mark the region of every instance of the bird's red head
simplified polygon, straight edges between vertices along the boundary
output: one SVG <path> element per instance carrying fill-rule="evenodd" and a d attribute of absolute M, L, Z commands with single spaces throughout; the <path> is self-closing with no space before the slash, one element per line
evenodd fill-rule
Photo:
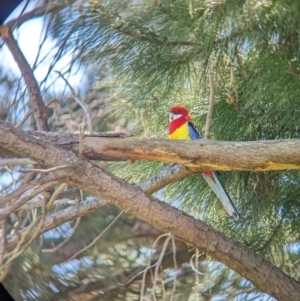
<path fill-rule="evenodd" d="M 170 112 L 177 115 L 178 114 L 185 116 L 189 114 L 188 110 L 185 108 L 181 106 L 175 106 L 171 108 Z"/>
<path fill-rule="evenodd" d="M 186 121 L 187 120 L 191 119 L 191 115 L 189 113 L 187 109 L 181 106 L 175 106 L 171 108 L 170 113 L 171 114 L 177 116 L 181 116 L 185 117 Z"/>

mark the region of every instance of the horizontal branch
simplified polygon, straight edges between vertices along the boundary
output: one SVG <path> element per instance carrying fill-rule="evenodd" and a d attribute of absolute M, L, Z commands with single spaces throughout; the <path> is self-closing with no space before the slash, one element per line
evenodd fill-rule
<path fill-rule="evenodd" d="M 160 171 L 155 175 L 149 179 L 145 181 L 138 184 L 136 185 L 140 188 L 149 194 L 153 194 L 154 192 L 158 191 L 163 188 L 169 184 L 180 180 L 184 178 L 193 174 L 194 174 L 194 172 L 183 165 L 173 164 L 169 166 L 168 166 Z"/>
<path fill-rule="evenodd" d="M 27 158 L 11 158 L 9 159 L 0 159 L 0 166 L 13 166 L 18 165 L 18 166 L 22 165 L 35 164 L 37 163 Z"/>
<path fill-rule="evenodd" d="M 300 169 L 300 139 L 295 139 L 237 142 L 217 141 L 205 139 L 189 141 L 185 140 L 157 139 L 148 139 L 126 138 L 118 133 L 114 134 L 109 134 L 101 133 L 98 135 L 84 137 L 83 146 L 83 155 L 87 158 L 93 160 L 115 161 L 140 160 L 171 162 L 185 165 L 194 171 L 211 170 L 245 170 L 258 172 L 260 171 L 295 169 Z M 44 139 L 58 146 L 78 154 L 79 140 L 79 135 L 52 133 L 43 133 L 31 131 L 30 134 L 40 139 Z"/>
<path fill-rule="evenodd" d="M 84 154 L 94 152 L 94 155 L 107 160 L 143 160 L 173 162 L 186 165 L 192 169 L 199 170 L 234 170 L 263 171 L 273 170 L 300 169 L 300 140 L 281 140 L 269 141 L 235 142 L 213 141 L 205 139 L 193 141 L 158 139 L 110 139 L 91 137 L 84 138 Z"/>
<path fill-rule="evenodd" d="M 80 192 L 77 188 L 72 188 L 65 191 L 64 191 L 58 195 L 54 203 L 56 205 L 64 206 L 77 204 L 80 199 Z M 19 210 L 27 210 L 36 208 L 41 207 L 44 205 L 44 199 L 41 199 L 38 194 L 28 202 L 20 207 Z"/>
<path fill-rule="evenodd" d="M 141 160 L 171 162 L 185 165 L 194 171 L 211 170 L 244 170 L 257 172 L 262 171 L 294 169 L 300 169 L 300 139 L 292 139 L 265 141 L 236 142 L 214 141 L 206 139 L 189 141 L 164 139 L 149 139 L 123 138 L 118 134 L 110 134 L 100 133 L 99 135 L 85 136 L 83 144 L 83 154 L 86 158 L 94 160 L 114 161 Z M 50 142 L 60 147 L 78 154 L 79 144 L 79 136 L 72 134 L 50 133 L 30 131 L 30 135 L 44 142 Z"/>

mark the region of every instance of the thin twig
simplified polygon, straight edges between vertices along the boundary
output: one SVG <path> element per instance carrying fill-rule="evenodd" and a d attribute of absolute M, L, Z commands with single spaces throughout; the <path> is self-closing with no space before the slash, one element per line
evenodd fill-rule
<path fill-rule="evenodd" d="M 198 293 L 199 283 L 199 275 L 197 271 L 195 274 L 195 301 L 198 301 L 199 299 Z M 194 270 L 194 271 L 198 269 L 198 262 L 199 250 L 200 249 L 196 248 L 196 252 L 195 261 L 196 268 L 192 270 Z M 193 262 L 191 259 L 191 265 L 193 268 Z"/>
<path fill-rule="evenodd" d="M 248 294 L 246 295 L 251 294 L 257 292 L 257 289 L 255 288 L 249 287 L 251 288 L 244 289 L 241 291 L 234 294 L 230 296 L 229 295 L 227 301 L 237 299 L 235 298 L 241 295 L 246 294 Z M 260 300 L 262 300 L 261 298 Z"/>
<path fill-rule="evenodd" d="M 211 74 L 209 75 L 210 87 L 210 98 L 209 105 L 206 122 L 205 132 L 205 136 L 204 136 L 206 139 L 210 139 L 210 129 L 212 118 L 213 110 L 215 99 L 215 87 L 213 78 Z"/>
<path fill-rule="evenodd" d="M 43 176 L 38 179 L 32 181 L 27 184 L 20 187 L 16 190 L 4 197 L 0 197 L 0 206 L 6 205 L 6 203 L 15 201 L 18 198 L 24 193 L 37 186 L 51 182 L 56 182 L 55 186 L 61 179 L 61 177 L 56 174 L 51 174 L 49 175 Z"/>
<path fill-rule="evenodd" d="M 173 254 L 174 270 L 174 277 L 172 290 L 170 300 L 174 300 L 174 298 L 176 290 L 177 281 L 176 272 L 178 268 L 178 266 L 176 256 L 176 249 L 175 238 L 173 234 L 172 236 L 172 246 Z"/>
<path fill-rule="evenodd" d="M 80 194 L 80 191 L 74 188 L 71 188 L 71 189 L 64 191 L 58 195 L 54 203 L 62 206 L 73 205 L 78 203 L 82 198 Z M 27 203 L 21 206 L 18 210 L 28 210 L 43 206 L 44 201 L 40 199 L 38 195 L 31 200 Z"/>
<path fill-rule="evenodd" d="M 172 238 L 172 237 L 170 234 L 166 239 L 164 243 L 163 247 L 160 253 L 157 264 L 155 268 L 154 279 L 153 278 L 153 283 L 151 291 L 151 294 L 154 300 L 156 300 L 155 292 L 157 279 L 158 278 L 158 274 L 159 268 L 161 265 L 162 260 L 165 254 L 167 247 L 169 243 Z"/>
<path fill-rule="evenodd" d="M 235 93 L 235 104 L 238 103 L 238 93 L 236 81 L 234 75 L 234 71 L 232 66 L 230 69 L 230 81 L 232 86 L 233 86 Z"/>
<path fill-rule="evenodd" d="M 70 239 L 74 233 L 80 222 L 81 218 L 82 217 L 78 217 L 76 220 L 74 227 L 72 229 L 71 233 L 61 242 L 56 246 L 54 248 L 48 249 L 41 249 L 42 252 L 45 253 L 55 252 L 67 243 Z"/>
<path fill-rule="evenodd" d="M 124 212 L 124 210 L 122 210 L 116 218 L 100 233 L 89 245 L 84 248 L 80 250 L 68 259 L 63 262 L 67 262 L 77 257 L 78 255 L 86 250 L 95 244 L 99 238 L 100 239 L 103 235 L 103 234 L 107 232 L 112 226 L 121 216 Z"/>
<path fill-rule="evenodd" d="M 84 132 L 84 129 L 83 132 L 80 125 L 79 128 L 79 132 L 80 130 L 79 139 L 79 157 L 82 157 L 84 145 L 83 147 Z"/>
<path fill-rule="evenodd" d="M 60 166 L 47 169 L 30 169 L 22 170 L 18 170 L 18 172 L 22 173 L 26 173 L 33 172 L 46 174 L 52 172 L 70 167 L 69 165 L 64 165 Z"/>
<path fill-rule="evenodd" d="M 74 96 L 75 101 L 80 105 L 85 113 L 87 121 L 88 128 L 89 130 L 89 134 L 93 134 L 93 132 L 92 119 L 88 110 L 88 108 L 85 103 L 78 98 Z"/>
<path fill-rule="evenodd" d="M 21 253 L 20 251 L 24 242 L 25 242 L 28 234 L 31 233 L 32 233 L 33 228 L 35 227 L 39 220 L 41 216 L 40 216 L 36 218 L 27 229 L 25 233 L 22 234 L 21 238 L 13 252 L 12 256 L 8 259 L 6 263 L 0 267 L 0 270 L 3 270 L 3 274 L 2 272 L 0 278 L 0 282 L 2 282 L 4 280 L 8 273 L 8 267 L 10 270 L 11 265 L 10 265 Z M 29 241 L 31 242 L 31 238 Z M 28 244 L 28 243 L 29 242 L 25 243 Z M 32 237 L 34 236 L 29 236 Z"/>
<path fill-rule="evenodd" d="M 198 263 L 199 251 L 200 250 L 196 249 L 196 254 L 193 254 L 193 255 L 190 260 L 190 264 L 193 271 L 197 274 L 202 275 L 206 275 L 205 273 L 201 273 L 197 268 Z M 195 260 L 196 268 L 193 262 L 194 257 L 195 257 Z"/>
<path fill-rule="evenodd" d="M 76 93 L 75 92 L 75 91 L 69 82 L 60 71 L 54 70 L 54 72 L 58 73 L 58 74 L 64 81 L 69 88 L 73 97 L 75 98 Z"/>
<path fill-rule="evenodd" d="M 31 210 L 43 206 L 43 200 L 40 200 L 38 197 L 40 196 L 37 196 L 35 197 L 27 203 L 21 206 L 18 210 Z M 72 199 L 62 198 L 64 199 L 59 198 L 59 199 L 57 198 L 54 203 L 54 205 L 66 206 L 78 204 L 78 200 Z"/>
<path fill-rule="evenodd" d="M 161 265 L 159 266 L 160 268 L 161 285 L 162 289 L 161 287 L 162 293 L 161 292 L 162 297 L 162 300 L 166 300 L 166 289 L 165 285 L 166 281 L 164 279 L 164 271 L 162 266 Z"/>
<path fill-rule="evenodd" d="M 274 229 L 272 232 L 271 236 L 267 239 L 262 246 L 256 249 L 255 248 L 255 252 L 260 252 L 264 250 L 269 247 L 280 230 L 280 229 L 285 218 L 288 212 L 288 210 L 286 210 L 282 215 L 280 220 L 278 224 Z"/>
<path fill-rule="evenodd" d="M 30 200 L 37 195 L 54 186 L 58 184 L 59 182 L 59 180 L 55 180 L 57 181 L 51 181 L 34 188 L 25 196 L 21 198 L 17 201 L 13 203 L 13 204 L 2 209 L 0 209 L 0 217 L 4 217 L 7 216 L 13 212 L 15 212 L 19 208 Z M 13 198 L 12 201 L 14 200 Z"/>
<path fill-rule="evenodd" d="M 64 80 L 66 84 L 69 88 L 71 91 L 72 95 L 74 99 L 82 108 L 86 116 L 88 126 L 89 130 L 89 134 L 93 134 L 92 120 L 88 109 L 85 103 L 78 98 L 76 96 L 75 92 L 73 88 L 68 81 L 63 75 L 61 72 L 57 71 L 54 71 L 59 74 L 60 77 Z"/>
<path fill-rule="evenodd" d="M 69 185 L 65 183 L 62 183 L 55 191 L 52 195 L 46 207 L 46 208 L 48 212 L 51 208 L 54 202 L 57 198 L 60 193 L 64 191 L 64 189 Z"/>
<path fill-rule="evenodd" d="M 18 16 L 15 21 L 15 25 L 14 23 L 13 27 L 17 24 L 17 20 L 23 15 L 26 9 L 27 8 L 30 1 L 31 0 L 27 0 L 25 4 L 22 9 L 22 10 Z"/>
<path fill-rule="evenodd" d="M 44 3 L 46 4 L 36 8 L 29 12 L 25 13 L 18 17 L 7 22 L 5 25 L 12 29 L 21 25 L 25 22 L 35 17 L 44 16 L 45 14 L 55 12 L 64 8 L 65 6 L 70 5 L 71 2 L 65 1 L 64 2 Z"/>
<path fill-rule="evenodd" d="M 21 165 L 36 164 L 37 162 L 32 160 L 28 158 L 9 158 L 7 159 L 0 159 L 0 166 L 8 166 L 6 165 L 12 166 Z"/>
<path fill-rule="evenodd" d="M 12 264 L 24 251 L 39 234 L 44 224 L 46 211 L 45 206 L 43 206 L 41 215 L 35 218 L 34 222 L 30 225 L 25 233 L 23 233 L 22 237 L 18 244 L 16 248 L 14 249 L 13 254 L 7 261 L 4 266 L 1 266 L 1 270 L 3 270 L 3 273 L 1 273 L 0 282 L 1 282 L 5 279 L 9 272 L 12 266 Z M 34 229 L 34 228 L 39 221 L 41 221 L 40 222 L 39 226 Z M 26 242 L 27 238 L 30 234 L 30 239 Z"/>
<path fill-rule="evenodd" d="M 152 256 L 152 254 L 151 253 L 148 261 L 147 266 L 144 271 L 141 285 L 140 296 L 140 301 L 144 300 L 143 299 L 145 287 L 146 276 L 147 272 L 151 267 L 150 267 Z M 155 249 L 156 245 L 160 239 L 166 236 L 170 236 L 170 233 L 166 233 L 157 237 L 152 246 L 151 249 Z M 157 265 L 157 262 L 154 264 Z"/>
<path fill-rule="evenodd" d="M 150 269 L 156 266 L 157 264 L 157 263 L 156 261 L 153 265 L 145 267 L 145 268 L 136 274 L 127 281 L 124 283 L 118 283 L 118 285 L 123 286 L 128 285 L 130 283 L 140 275 L 142 274 L 149 269 Z"/>
<path fill-rule="evenodd" d="M 72 220 L 80 216 L 83 216 L 92 211 L 107 207 L 108 203 L 96 197 L 89 197 L 84 201 L 80 203 L 73 205 L 54 213 L 47 215 L 44 226 L 40 233 L 41 234 Z M 18 239 L 13 236 L 15 235 L 7 235 L 7 250 L 10 251 L 17 245 Z M 21 234 L 28 229 L 20 227 L 21 231 L 18 233 Z"/>
<path fill-rule="evenodd" d="M 3 220 L 2 218 L 1 224 L 2 228 L 1 226 L 2 234 L 2 238 L 0 246 L 0 265 L 2 265 L 3 261 L 3 259 L 5 252 L 7 240 L 6 239 L 6 230 L 7 220 L 5 217 Z"/>
<path fill-rule="evenodd" d="M 32 111 L 28 111 L 24 117 L 16 126 L 16 128 L 17 128 L 21 127 L 24 123 L 33 113 Z"/>

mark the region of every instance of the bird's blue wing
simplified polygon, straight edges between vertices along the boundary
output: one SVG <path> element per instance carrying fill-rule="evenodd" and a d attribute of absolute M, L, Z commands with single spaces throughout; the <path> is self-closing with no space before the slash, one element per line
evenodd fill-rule
<path fill-rule="evenodd" d="M 192 140 L 197 139 L 201 139 L 201 137 L 199 133 L 195 127 L 193 123 L 194 122 L 188 121 L 188 125 L 190 137 Z"/>

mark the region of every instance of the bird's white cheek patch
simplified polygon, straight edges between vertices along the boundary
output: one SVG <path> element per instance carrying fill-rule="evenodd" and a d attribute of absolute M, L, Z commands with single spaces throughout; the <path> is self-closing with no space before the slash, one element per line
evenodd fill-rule
<path fill-rule="evenodd" d="M 170 122 L 179 118 L 183 116 L 181 114 L 177 114 L 171 113 L 170 112 L 169 119 Z"/>

